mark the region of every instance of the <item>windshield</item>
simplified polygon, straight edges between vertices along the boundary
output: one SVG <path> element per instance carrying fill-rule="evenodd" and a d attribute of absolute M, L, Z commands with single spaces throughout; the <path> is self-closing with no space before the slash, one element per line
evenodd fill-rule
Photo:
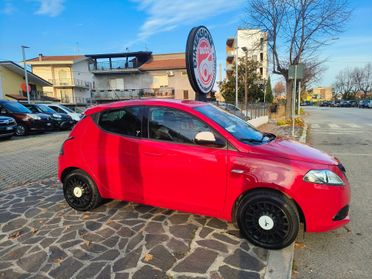
<path fill-rule="evenodd" d="M 248 123 L 238 117 L 227 112 L 213 105 L 207 105 L 203 106 L 199 106 L 194 109 L 203 114 L 215 122 L 227 131 L 233 136 L 240 141 L 244 142 L 255 143 L 259 143 L 266 142 L 270 140 L 266 134 L 262 133 L 256 129 Z"/>
<path fill-rule="evenodd" d="M 69 112 L 70 113 L 76 113 L 74 111 L 65 106 L 61 105 L 59 106 L 64 110 Z"/>
<path fill-rule="evenodd" d="M 45 105 L 39 104 L 41 105 L 37 105 L 40 110 L 45 113 L 50 114 L 56 113 L 54 110 Z"/>
<path fill-rule="evenodd" d="M 21 104 L 17 102 L 4 102 L 3 105 L 9 112 L 14 113 L 31 113 L 31 111 L 27 108 Z"/>

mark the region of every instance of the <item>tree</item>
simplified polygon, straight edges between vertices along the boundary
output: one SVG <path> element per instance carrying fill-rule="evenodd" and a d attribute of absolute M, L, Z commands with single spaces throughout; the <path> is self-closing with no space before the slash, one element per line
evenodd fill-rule
<path fill-rule="evenodd" d="M 372 90 L 372 64 L 368 63 L 363 67 L 362 68 L 358 67 L 355 68 L 352 73 L 352 77 L 356 90 L 359 91 L 363 92 L 364 96 L 364 98 L 367 98 L 367 94 Z"/>
<path fill-rule="evenodd" d="M 271 83 L 270 77 L 269 77 L 266 83 L 266 92 L 265 101 L 268 103 L 272 103 L 273 101 L 273 97 Z"/>
<path fill-rule="evenodd" d="M 259 80 L 257 72 L 258 67 L 258 63 L 248 59 L 247 61 L 245 57 L 243 58 L 239 58 L 238 71 L 238 99 L 240 103 L 244 102 L 245 84 L 245 73 L 247 68 L 247 72 L 248 80 L 247 78 L 248 90 L 248 102 L 252 102 L 258 99 L 262 101 L 263 99 L 263 92 L 256 83 L 257 80 Z M 236 80 L 235 67 L 235 62 L 233 65 L 233 70 L 229 77 L 219 84 L 220 88 L 220 91 L 226 102 L 231 103 L 235 103 L 235 84 Z"/>
<path fill-rule="evenodd" d="M 249 28 L 260 29 L 268 34 L 267 40 L 269 48 L 271 50 L 273 73 L 283 76 L 286 82 L 286 101 L 286 116 L 288 119 L 291 114 L 292 89 L 293 81 L 288 79 L 288 67 L 302 62 L 306 63 L 316 61 L 315 54 L 321 47 L 327 44 L 332 37 L 343 31 L 346 22 L 349 18 L 351 13 L 349 6 L 348 0 L 249 0 L 247 24 Z"/>
<path fill-rule="evenodd" d="M 347 100 L 354 99 L 356 94 L 357 90 L 355 90 L 355 85 L 353 77 L 353 72 L 348 68 L 339 72 L 336 78 L 335 85 L 334 83 L 335 97 L 336 97 L 341 94 L 342 98 L 342 99 Z"/>
<path fill-rule="evenodd" d="M 276 97 L 280 96 L 287 91 L 286 90 L 284 83 L 281 81 L 280 81 L 276 83 L 274 87 L 274 92 Z"/>

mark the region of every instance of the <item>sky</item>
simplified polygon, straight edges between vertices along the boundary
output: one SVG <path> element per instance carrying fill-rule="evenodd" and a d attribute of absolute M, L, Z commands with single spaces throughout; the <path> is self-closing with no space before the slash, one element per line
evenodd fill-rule
<path fill-rule="evenodd" d="M 0 60 L 11 60 L 19 63 L 22 59 L 21 44 L 31 47 L 25 51 L 27 58 L 36 57 L 40 52 L 44 55 L 61 55 L 107 53 L 130 51 L 148 50 L 157 53 L 184 52 L 189 31 L 194 26 L 203 25 L 207 26 L 212 34 L 216 48 L 218 64 L 222 64 L 223 72 L 226 58 L 225 49 L 226 38 L 233 37 L 238 27 L 244 27 L 247 9 L 247 0 L 241 0 L 61 0 L 0 0 Z M 350 0 L 353 11 L 351 20 L 345 24 L 345 32 L 337 36 L 332 43 L 319 51 L 319 58 L 326 59 L 325 65 L 327 69 L 320 80 L 316 85 L 327 86 L 332 84 L 337 73 L 344 68 L 348 67 L 363 66 L 368 62 L 372 62 L 372 0 Z M 272 80 L 277 81 L 280 77 L 272 75 Z"/>

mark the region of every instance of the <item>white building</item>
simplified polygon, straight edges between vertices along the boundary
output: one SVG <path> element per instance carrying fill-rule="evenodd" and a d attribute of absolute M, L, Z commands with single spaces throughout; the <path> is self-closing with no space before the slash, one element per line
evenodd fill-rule
<path fill-rule="evenodd" d="M 261 31 L 257 29 L 238 29 L 236 35 L 232 38 L 228 38 L 226 42 L 226 67 L 227 77 L 233 70 L 233 64 L 235 60 L 236 56 L 236 49 L 239 58 L 245 57 L 246 53 L 243 49 L 243 47 L 247 48 L 248 54 L 248 58 L 254 61 L 259 61 L 258 73 L 264 80 L 268 80 L 268 52 L 267 33 Z"/>

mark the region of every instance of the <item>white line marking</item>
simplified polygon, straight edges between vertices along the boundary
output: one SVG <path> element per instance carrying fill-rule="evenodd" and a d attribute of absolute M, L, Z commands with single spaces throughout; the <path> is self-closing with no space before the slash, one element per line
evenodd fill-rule
<path fill-rule="evenodd" d="M 311 123 L 311 128 L 320 128 L 320 125 L 315 123 L 313 123 L 312 125 Z"/>
<path fill-rule="evenodd" d="M 344 124 L 352 128 L 361 128 L 361 126 L 351 123 L 346 123 Z"/>
<path fill-rule="evenodd" d="M 329 123 L 328 126 L 331 128 L 340 128 L 340 126 L 336 124 Z"/>

